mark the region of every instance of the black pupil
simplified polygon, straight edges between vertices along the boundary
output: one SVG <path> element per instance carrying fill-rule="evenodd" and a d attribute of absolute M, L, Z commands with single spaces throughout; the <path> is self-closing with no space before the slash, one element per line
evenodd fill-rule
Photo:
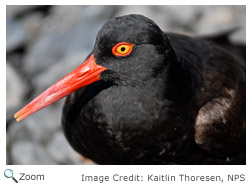
<path fill-rule="evenodd" d="M 125 51 L 125 47 L 122 47 L 121 50 L 122 52 Z"/>

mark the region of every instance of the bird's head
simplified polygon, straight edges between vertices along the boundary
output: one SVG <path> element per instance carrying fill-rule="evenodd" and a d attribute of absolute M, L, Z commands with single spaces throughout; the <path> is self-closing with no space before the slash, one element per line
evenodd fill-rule
<path fill-rule="evenodd" d="M 158 72 L 163 71 L 162 63 L 164 63 L 164 59 L 169 58 L 172 48 L 166 36 L 154 22 L 144 16 L 138 15 L 128 15 L 126 16 L 118 17 L 111 20 L 104 24 L 97 36 L 94 48 L 89 58 L 84 63 L 50 87 L 14 115 L 17 121 L 21 120 L 43 108 L 48 106 L 75 91 L 94 82 L 101 80 L 116 84 L 132 85 L 137 84 L 148 84 L 148 82 L 151 77 L 155 77 Z"/>
<path fill-rule="evenodd" d="M 149 78 L 153 77 L 158 70 L 162 65 L 170 49 L 171 53 L 171 46 L 167 46 L 169 43 L 167 38 L 161 30 L 152 20 L 140 15 L 128 15 L 126 16 L 118 17 L 111 20 L 102 27 L 97 36 L 93 52 L 96 64 L 98 64 L 106 68 L 108 70 L 101 73 L 100 78 L 105 81 L 111 81 L 116 84 L 121 84 L 138 85 L 147 83 Z"/>

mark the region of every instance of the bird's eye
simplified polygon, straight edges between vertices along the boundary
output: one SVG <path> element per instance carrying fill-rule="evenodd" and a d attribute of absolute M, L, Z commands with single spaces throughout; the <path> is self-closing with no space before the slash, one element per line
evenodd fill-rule
<path fill-rule="evenodd" d="M 133 44 L 124 42 L 123 42 L 116 44 L 112 49 L 112 53 L 116 56 L 127 56 L 131 53 L 133 48 Z"/>

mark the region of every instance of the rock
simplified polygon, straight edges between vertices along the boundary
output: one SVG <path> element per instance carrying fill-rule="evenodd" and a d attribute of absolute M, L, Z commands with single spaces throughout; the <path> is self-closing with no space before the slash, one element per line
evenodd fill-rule
<path fill-rule="evenodd" d="M 20 165 L 18 164 L 25 165 L 37 165 L 50 164 L 54 164 L 48 155 L 44 154 L 46 153 L 46 151 L 41 145 L 36 142 L 20 141 L 19 141 L 13 144 L 11 151 L 11 155 L 12 163 L 15 165 Z"/>
<path fill-rule="evenodd" d="M 99 20 L 102 19 L 109 19 L 114 16 L 119 7 L 120 6 L 108 6 L 104 5 L 94 6 L 82 6 L 76 5 L 78 6 L 56 6 L 52 7 L 51 12 L 51 14 L 54 14 L 67 19 L 71 20 L 72 23 L 76 22 L 80 22 L 84 21 L 81 19 L 87 19 L 93 21 Z"/>
<path fill-rule="evenodd" d="M 245 43 L 246 45 L 246 6 L 234 6 L 235 9 L 236 7 L 236 17 L 235 17 L 236 19 L 235 24 L 239 23 L 238 24 L 238 28 L 239 27 L 238 31 L 232 34 L 231 36 L 231 40 L 235 42 L 241 43 Z"/>
<path fill-rule="evenodd" d="M 16 122 L 12 122 L 8 130 L 7 146 L 10 151 L 10 159 L 11 163 L 16 164 L 82 164 L 80 159 L 70 146 L 63 134 L 60 124 L 60 120 L 61 110 L 62 106 L 58 106 L 56 110 L 57 112 L 54 111 L 53 107 L 50 107 L 35 114 L 18 123 Z M 16 156 L 18 152 L 20 155 Z M 25 156 L 26 153 L 29 156 Z"/>
<path fill-rule="evenodd" d="M 51 143 L 49 142 L 57 131 L 61 131 L 60 120 L 62 104 L 47 108 L 46 110 L 42 110 L 35 114 L 19 122 L 13 122 L 9 125 L 8 132 L 7 145 L 10 151 L 11 157 L 10 161 L 14 164 L 59 164 L 47 153 L 46 146 Z M 18 156 L 15 156 L 17 154 Z"/>
<path fill-rule="evenodd" d="M 22 14 L 24 14 L 24 13 L 32 10 L 41 6 L 37 5 L 20 5 L 22 6 L 18 5 L 7 5 L 6 8 L 6 13 L 7 17 L 11 17 L 12 18 L 17 17 Z"/>
<path fill-rule="evenodd" d="M 52 139 L 48 145 L 47 144 L 47 149 L 48 153 L 53 160 L 54 158 L 55 163 L 60 164 L 82 164 L 81 160 L 79 159 L 77 155 L 70 146 L 65 137 L 64 136 L 62 131 L 58 131 L 53 135 Z"/>
<path fill-rule="evenodd" d="M 6 108 L 7 120 L 11 118 L 13 118 L 13 114 L 21 105 L 24 99 L 25 93 L 26 95 L 27 86 L 26 82 L 24 82 L 18 72 L 13 68 L 11 64 L 7 62 L 6 65 Z"/>
<path fill-rule="evenodd" d="M 245 31 L 246 33 L 246 25 L 245 21 L 246 13 L 246 7 L 244 6 L 210 6 L 206 8 L 205 9 L 205 10 L 198 22 L 195 26 L 195 35 L 202 35 L 217 34 L 221 32 L 231 30 L 234 28 L 239 28 L 237 31 L 232 34 L 231 33 L 231 38 L 233 41 L 246 42 Z"/>
<path fill-rule="evenodd" d="M 7 52 L 9 52 L 15 49 L 16 49 L 22 45 L 23 45 L 26 39 L 26 37 L 24 29 L 21 23 L 7 17 L 6 22 L 6 48 Z"/>
<path fill-rule="evenodd" d="M 25 125 L 21 125 L 23 124 L 18 123 L 15 121 L 13 121 L 9 126 L 8 131 L 7 144 L 10 148 L 15 142 L 22 141 L 30 141 L 32 142 L 34 140 L 32 134 L 34 133 Z"/>
<path fill-rule="evenodd" d="M 35 12 L 23 17 L 20 21 L 21 22 L 26 33 L 26 39 L 27 45 L 30 45 L 34 40 L 36 38 L 40 28 L 42 24 L 45 19 L 43 14 L 40 12 Z"/>
<path fill-rule="evenodd" d="M 237 43 L 241 43 L 242 44 L 246 43 L 246 29 L 247 28 L 243 27 L 241 28 L 237 31 L 232 34 L 230 38 L 231 38 L 231 40 Z"/>
<path fill-rule="evenodd" d="M 127 6 L 119 6 L 119 8 L 115 15 L 115 17 L 122 16 L 130 14 L 140 14 L 150 18 L 150 19 L 154 18 L 156 22 L 157 21 L 156 16 L 154 14 L 152 6 L 138 5 L 134 6 L 136 5 L 129 5 Z"/>
<path fill-rule="evenodd" d="M 232 9 L 232 5 L 231 7 L 227 6 L 210 6 L 207 8 L 205 8 L 205 10 L 201 17 L 196 25 L 196 33 L 199 34 L 209 34 L 219 32 L 228 28 L 233 27 L 237 25 L 237 16 L 236 9 Z"/>
<path fill-rule="evenodd" d="M 19 122 L 13 122 L 10 126 L 8 132 L 11 138 L 8 140 L 12 142 L 19 141 L 20 141 L 24 139 L 27 141 L 32 141 L 36 142 L 47 143 L 50 138 L 55 131 L 61 128 L 61 111 L 63 103 L 63 100 L 61 103 L 55 106 L 51 106 L 38 112 Z"/>

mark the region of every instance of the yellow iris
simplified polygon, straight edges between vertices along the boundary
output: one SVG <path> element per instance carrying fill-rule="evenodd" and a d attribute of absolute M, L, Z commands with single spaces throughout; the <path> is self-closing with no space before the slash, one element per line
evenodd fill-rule
<path fill-rule="evenodd" d="M 112 49 L 112 53 L 116 56 L 119 56 L 124 57 L 122 56 L 127 56 L 131 53 L 133 48 L 133 44 L 124 42 L 119 42 L 121 43 L 117 43 Z"/>
<path fill-rule="evenodd" d="M 124 54 L 128 53 L 131 47 L 128 45 L 123 45 L 125 44 L 118 46 L 116 50 L 116 52 L 120 54 Z"/>

